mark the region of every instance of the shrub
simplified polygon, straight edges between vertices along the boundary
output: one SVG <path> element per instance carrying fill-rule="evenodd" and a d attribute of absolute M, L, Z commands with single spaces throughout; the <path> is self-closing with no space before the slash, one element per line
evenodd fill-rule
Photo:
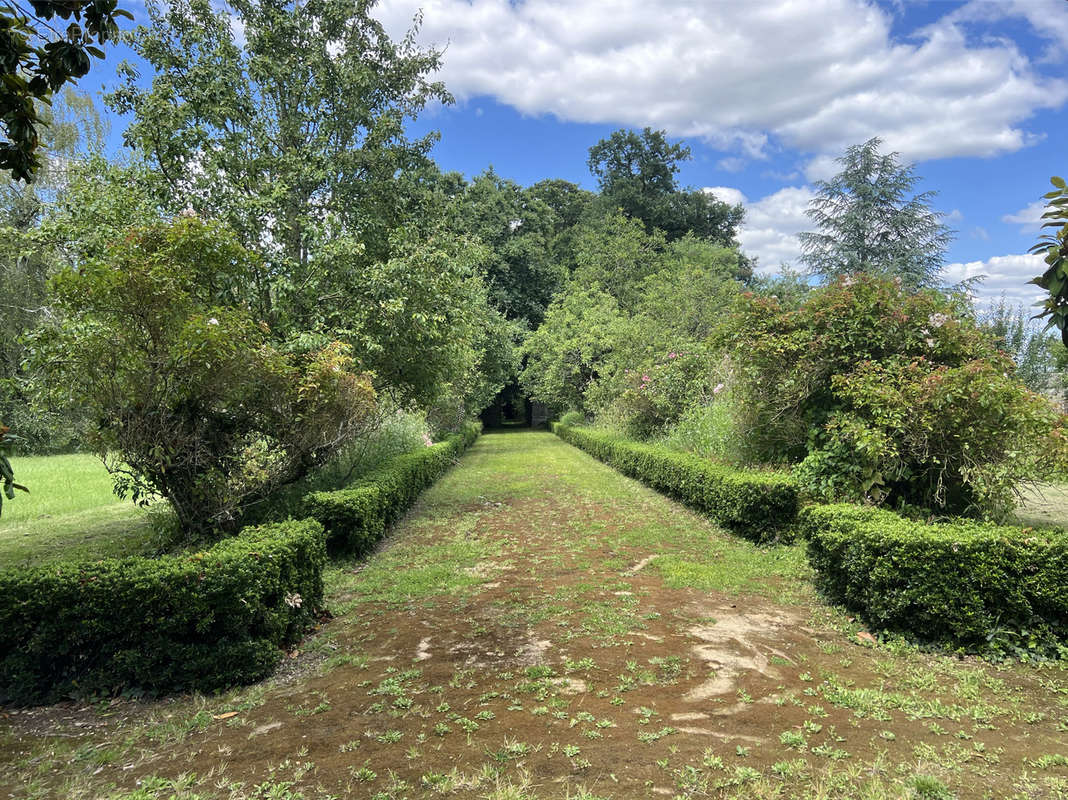
<path fill-rule="evenodd" d="M 585 425 L 586 423 L 586 416 L 581 411 L 571 410 L 562 414 L 559 420 L 560 424 L 570 427 Z"/>
<path fill-rule="evenodd" d="M 1059 431 L 1052 439 L 1046 434 L 1058 424 L 1051 405 L 1032 394 L 1013 377 L 1013 367 L 988 333 L 980 329 L 960 301 L 935 291 L 907 292 L 895 281 L 856 274 L 812 292 L 797 311 L 784 311 L 774 299 L 742 296 L 726 329 L 726 341 L 740 378 L 736 396 L 744 413 L 739 439 L 748 449 L 748 460 L 805 462 L 797 473 L 807 490 L 824 499 L 863 499 L 878 503 L 905 503 L 953 514 L 1000 515 L 1009 507 L 1012 489 L 1023 479 L 1045 477 L 1064 452 Z"/>
<path fill-rule="evenodd" d="M 149 559 L 131 558 L 86 562 L 56 562 L 46 566 L 0 571 L 0 702 L 52 702 L 69 695 L 101 694 L 132 687 L 154 692 L 189 689 L 209 691 L 266 677 L 278 662 L 281 647 L 293 642 L 322 605 L 325 553 L 323 529 L 316 521 L 301 520 L 249 528 L 203 552 Z"/>
<path fill-rule="evenodd" d="M 188 539 L 195 540 L 239 528 L 241 509 L 313 470 L 365 429 L 377 402 L 369 373 L 355 372 L 348 346 L 336 341 L 311 350 L 297 341 L 282 344 L 273 340 L 269 326 L 251 308 L 248 287 L 264 276 L 259 261 L 239 245 L 231 232 L 218 225 L 188 217 L 169 224 L 133 230 L 110 250 L 107 262 L 90 260 L 60 274 L 52 281 L 60 324 L 41 332 L 41 348 L 57 393 L 86 410 L 96 426 L 90 444 L 109 461 L 119 495 L 141 500 L 162 496 L 170 503 Z"/>
<path fill-rule="evenodd" d="M 945 513 L 1005 518 L 1015 507 L 1017 485 L 1025 479 L 1047 476 L 1066 460 L 1068 444 L 1058 429 L 1059 414 L 1046 399 L 1031 392 L 1010 376 L 1011 360 L 1001 355 L 966 362 L 958 366 L 935 365 L 925 359 L 890 359 L 881 364 L 866 361 L 849 374 L 832 377 L 834 396 L 843 407 L 830 415 L 796 474 L 803 485 L 818 498 L 879 502 L 886 498 L 936 508 Z"/>
<path fill-rule="evenodd" d="M 809 506 L 800 513 L 800 530 L 808 540 L 808 557 L 817 574 L 817 585 L 826 595 L 863 617 L 871 627 L 905 633 L 921 640 L 947 643 L 975 651 L 992 647 L 1049 650 L 1068 636 L 1068 533 L 1062 530 L 1032 530 L 968 521 L 934 524 L 912 521 L 885 510 L 849 505 Z"/>
<path fill-rule="evenodd" d="M 319 521 L 327 531 L 328 545 L 332 552 L 361 552 L 370 548 L 384 533 L 388 525 L 400 516 L 414 501 L 419 494 L 445 472 L 455 460 L 479 436 L 480 426 L 468 422 L 461 432 L 440 443 L 398 456 L 344 489 L 328 492 L 314 492 L 305 497 L 304 505 L 305 513 Z"/>
<path fill-rule="evenodd" d="M 782 473 L 737 470 L 707 461 L 691 454 L 674 452 L 658 446 L 628 441 L 602 431 L 573 428 L 557 423 L 552 428 L 558 436 L 629 476 L 635 478 L 691 507 L 706 513 L 719 524 L 745 537 L 760 541 L 787 537 L 798 510 L 798 495 L 795 483 Z"/>
<path fill-rule="evenodd" d="M 694 347 L 691 352 L 669 351 L 642 368 L 623 370 L 617 396 L 612 399 L 610 415 L 619 419 L 623 431 L 628 438 L 647 439 L 663 432 L 665 428 L 678 420 L 689 408 L 711 402 L 716 381 L 712 378 L 715 362 L 702 347 Z"/>

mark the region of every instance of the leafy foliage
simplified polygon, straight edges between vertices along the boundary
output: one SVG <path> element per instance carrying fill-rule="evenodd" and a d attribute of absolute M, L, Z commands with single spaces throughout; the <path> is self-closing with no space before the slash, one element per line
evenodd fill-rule
<path fill-rule="evenodd" d="M 1035 329 L 1035 323 L 1028 318 L 1029 314 L 1023 306 L 1009 306 L 1003 297 L 991 306 L 981 319 L 981 326 L 995 337 L 998 348 L 1011 357 L 1015 365 L 1015 375 L 1032 391 L 1041 393 L 1048 390 L 1057 366 L 1058 357 L 1063 348 L 1053 337 Z"/>
<path fill-rule="evenodd" d="M 1012 650 L 1014 655 L 1047 656 L 1068 638 L 1068 602 L 1063 577 L 1068 566 L 1068 534 L 1061 530 L 1039 531 L 962 521 L 934 525 L 908 520 L 887 511 L 849 505 L 807 506 L 800 514 L 801 533 L 808 539 L 808 556 L 818 576 L 817 584 L 828 596 L 862 616 L 872 626 L 976 651 Z"/>
<path fill-rule="evenodd" d="M 486 277 L 491 304 L 508 319 L 520 321 L 526 327 L 533 327 L 540 323 L 547 307 L 567 276 L 565 266 L 553 257 L 553 242 L 562 222 L 557 212 L 531 189 L 524 189 L 512 181 L 500 178 L 491 169 L 477 176 L 460 197 L 455 209 L 458 218 L 456 226 L 462 232 L 477 238 L 490 250 L 486 265 Z M 567 203 L 571 200 L 562 192 L 550 198 L 557 202 Z"/>
<path fill-rule="evenodd" d="M 70 563 L 60 561 L 40 567 L 0 571 L 0 701 L 26 703 L 52 702 L 72 695 L 109 694 L 121 689 L 212 691 L 265 678 L 280 660 L 282 646 L 293 643 L 322 606 L 325 554 L 322 526 L 310 519 L 246 529 L 205 551 L 153 559 L 132 558 Z"/>
<path fill-rule="evenodd" d="M 149 3 L 150 26 L 137 29 L 133 47 L 155 72 L 150 88 L 144 87 L 132 65 L 123 66 L 124 84 L 108 98 L 114 110 L 135 117 L 124 136 L 128 144 L 141 150 L 166 183 L 170 211 L 188 208 L 226 221 L 246 247 L 259 251 L 273 267 L 259 302 L 268 307 L 263 319 L 273 326 L 307 331 L 348 307 L 350 299 L 333 291 L 334 256 L 322 251 L 325 244 L 340 237 L 354 243 L 350 257 L 361 256 L 361 265 L 387 262 L 392 254 L 391 239 L 402 222 L 417 227 L 424 197 L 413 176 L 426 166 L 433 135 L 409 142 L 403 128 L 429 101 L 450 99 L 442 86 L 426 78 L 439 64 L 439 53 L 417 49 L 413 32 L 395 44 L 370 12 L 374 3 L 320 0 L 304 3 L 240 0 L 227 4 L 234 14 L 218 13 L 208 0 L 174 0 L 165 7 Z"/>
<path fill-rule="evenodd" d="M 91 64 L 90 57 L 103 58 L 105 53 L 92 43 L 103 45 L 119 36 L 117 18 L 134 19 L 129 12 L 118 8 L 116 0 L 32 0 L 33 16 L 20 12 L 17 6 L 6 4 L 0 14 L 0 105 L 6 142 L 0 143 L 0 170 L 10 171 L 16 180 L 31 181 L 41 166 L 40 149 L 40 129 L 47 124 L 47 115 L 42 115 L 39 104 L 50 105 L 53 92 L 88 73 Z M 53 20 L 71 21 L 62 35 L 49 22 Z M 48 36 L 46 29 L 56 35 L 49 41 L 44 41 Z"/>
<path fill-rule="evenodd" d="M 1044 234 L 1028 252 L 1042 254 L 1047 267 L 1046 272 L 1030 281 L 1049 292 L 1050 296 L 1045 300 L 1039 317 L 1049 317 L 1049 324 L 1058 328 L 1061 332 L 1062 342 L 1068 347 L 1068 185 L 1063 178 L 1055 176 L 1049 179 L 1054 188 L 1043 196 L 1048 202 L 1042 218 L 1048 220 L 1042 226 L 1054 229 L 1051 233 Z"/>
<path fill-rule="evenodd" d="M 663 132 L 645 128 L 641 134 L 628 130 L 618 130 L 589 149 L 588 168 L 598 181 L 601 191 L 599 205 L 607 214 L 621 209 L 626 215 L 643 223 L 649 233 L 658 228 L 671 242 L 688 234 L 726 246 L 733 246 L 736 230 L 745 214 L 741 206 L 731 206 L 702 191 L 680 189 L 674 181 L 680 162 L 691 159 L 691 151 L 685 145 L 668 143 Z"/>
<path fill-rule="evenodd" d="M 946 512 L 1001 515 L 1009 508 L 1012 489 L 1022 480 L 1044 477 L 1063 455 L 1058 432 L 1048 438 L 1058 419 L 1053 407 L 1011 378 L 1012 364 L 955 301 L 935 291 L 912 292 L 887 279 L 861 275 L 841 279 L 811 294 L 797 311 L 784 311 L 774 299 L 744 295 L 727 327 L 726 343 L 739 376 L 738 397 L 748 416 L 739 433 L 751 460 L 800 462 L 799 475 L 808 489 L 819 497 L 913 504 Z"/>
<path fill-rule="evenodd" d="M 524 341 L 522 348 L 527 363 L 519 377 L 532 398 L 557 412 L 567 409 L 590 410 L 587 393 L 600 376 L 609 355 L 625 332 L 625 319 L 613 297 L 598 289 L 581 289 L 576 287 L 560 297 L 549 307 L 544 323 Z"/>
<path fill-rule="evenodd" d="M 820 231 L 799 234 L 803 261 L 813 273 L 827 280 L 856 273 L 898 277 L 909 289 L 938 286 L 946 249 L 953 234 L 941 221 L 942 214 L 930 208 L 933 191 L 909 196 L 918 180 L 911 166 L 900 166 L 896 153 L 879 154 L 880 139 L 874 138 L 863 144 L 849 147 L 839 161 L 843 170 L 830 180 L 816 182 L 817 195 L 811 202 L 807 214 Z"/>
<path fill-rule="evenodd" d="M 717 360 L 706 343 L 720 313 L 738 290 L 745 265 L 738 252 L 689 235 L 668 244 L 657 230 L 647 235 L 639 221 L 617 214 L 583 227 L 578 235 L 574 279 L 552 305 L 542 326 L 529 337 L 523 348 L 528 361 L 521 377 L 533 397 L 558 411 L 572 408 L 614 419 L 631 434 L 645 438 L 679 417 L 691 405 L 708 399 L 715 384 L 711 379 Z"/>
<path fill-rule="evenodd" d="M 368 374 L 355 372 L 348 346 L 335 342 L 309 349 L 294 341 L 284 349 L 271 340 L 270 329 L 250 313 L 241 298 L 259 265 L 222 226 L 187 217 L 175 223 L 134 230 L 113 249 L 108 262 L 94 261 L 60 274 L 53 282 L 61 324 L 42 333 L 43 354 L 48 359 L 55 390 L 89 410 L 96 424 L 91 444 L 102 456 L 110 456 L 118 493 L 144 501 L 158 494 L 169 500 L 184 531 L 193 538 L 235 528 L 243 506 L 298 478 L 320 464 L 371 422 L 376 397 Z"/>
<path fill-rule="evenodd" d="M 762 541 L 787 536 L 798 511 L 798 487 L 788 476 L 781 473 L 736 470 L 684 453 L 673 452 L 657 446 L 627 441 L 608 432 L 584 428 L 571 428 L 555 422 L 553 429 L 558 436 L 617 469 L 621 472 L 708 514 L 718 523 L 745 537 Z"/>

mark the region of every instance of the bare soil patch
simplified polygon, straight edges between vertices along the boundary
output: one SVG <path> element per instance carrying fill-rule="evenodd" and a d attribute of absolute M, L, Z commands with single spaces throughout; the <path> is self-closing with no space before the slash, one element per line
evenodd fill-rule
<path fill-rule="evenodd" d="M 394 532 L 390 544 L 365 569 L 344 565 L 330 601 L 338 616 L 300 647 L 286 677 L 224 698 L 56 707 L 5 714 L 3 797 L 104 797 L 192 774 L 196 797 L 260 797 L 254 787 L 286 787 L 280 798 L 563 797 L 847 797 L 849 786 L 886 786 L 886 797 L 912 797 L 909 781 L 930 778 L 954 797 L 1055 797 L 1068 783 L 1068 749 L 1068 680 L 1063 669 L 998 666 L 857 640 L 855 624 L 812 599 L 808 605 L 782 604 L 767 595 L 667 586 L 652 561 L 666 552 L 708 562 L 710 547 L 744 547 L 699 518 L 541 435 L 486 437 Z M 363 588 L 386 556 L 401 583 L 406 562 L 455 538 L 455 582 L 438 589 L 391 587 L 387 601 Z M 489 474 L 496 492 L 468 501 L 465 480 L 485 486 Z M 546 455 L 514 466 L 525 445 Z M 671 516 L 678 527 L 659 532 L 653 523 Z M 786 578 L 768 573 L 769 595 Z M 74 748 L 54 744 L 78 736 Z"/>

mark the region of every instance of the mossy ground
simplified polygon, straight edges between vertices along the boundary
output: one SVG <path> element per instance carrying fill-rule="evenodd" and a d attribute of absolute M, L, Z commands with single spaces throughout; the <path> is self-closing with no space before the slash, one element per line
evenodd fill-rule
<path fill-rule="evenodd" d="M 543 432 L 488 433 L 417 505 L 370 559 L 335 563 L 328 574 L 328 603 L 334 617 L 290 655 L 276 679 L 218 697 L 183 697 L 151 702 L 124 700 L 5 711 L 0 730 L 0 796 L 146 800 L 478 797 L 494 800 L 549 798 L 1068 798 L 1068 669 L 1063 665 L 994 665 L 973 659 L 925 653 L 901 642 L 868 642 L 856 621 L 822 603 L 812 589 L 802 545 L 763 548 L 737 538 Z"/>

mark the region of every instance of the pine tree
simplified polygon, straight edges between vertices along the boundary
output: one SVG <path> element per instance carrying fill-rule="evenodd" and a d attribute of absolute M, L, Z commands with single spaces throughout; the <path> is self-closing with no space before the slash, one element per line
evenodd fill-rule
<path fill-rule="evenodd" d="M 929 191 L 909 197 L 918 179 L 911 165 L 901 166 L 897 153 L 882 155 L 878 152 L 881 141 L 875 137 L 861 145 L 850 146 L 838 161 L 844 168 L 833 179 L 816 183 L 817 193 L 806 213 L 820 231 L 801 233 L 802 259 L 812 273 L 827 280 L 859 272 L 899 277 L 907 287 L 921 288 L 938 286 L 946 249 L 954 233 L 941 222 L 943 214 L 932 209 L 928 203 L 936 193 Z"/>

